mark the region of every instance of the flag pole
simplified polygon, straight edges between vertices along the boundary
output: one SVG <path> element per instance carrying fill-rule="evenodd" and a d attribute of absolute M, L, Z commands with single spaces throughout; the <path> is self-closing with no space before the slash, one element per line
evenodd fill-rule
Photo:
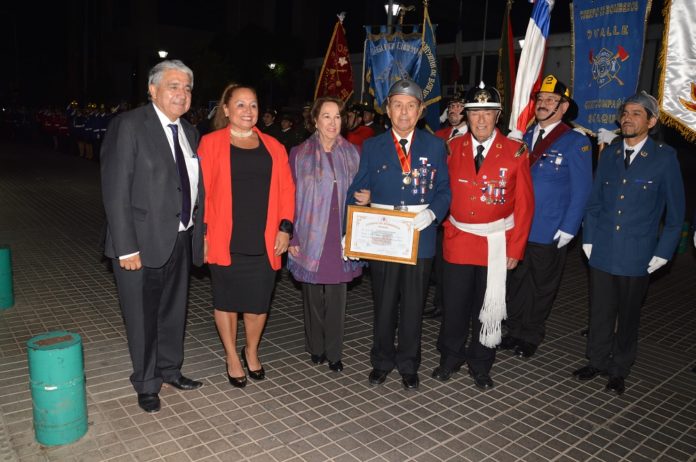
<path fill-rule="evenodd" d="M 482 45 L 481 64 L 480 77 L 479 81 L 482 82 L 483 80 L 484 70 L 485 54 L 486 38 L 487 20 L 488 4 L 488 0 L 486 0 L 485 5 L 485 9 L 484 16 Z"/>
<path fill-rule="evenodd" d="M 363 46 L 363 53 L 362 66 L 361 79 L 362 77 L 361 87 L 360 102 L 364 102 L 365 87 L 365 83 L 366 79 L 365 75 L 366 67 L 366 62 L 367 40 L 367 35 L 366 37 Z"/>

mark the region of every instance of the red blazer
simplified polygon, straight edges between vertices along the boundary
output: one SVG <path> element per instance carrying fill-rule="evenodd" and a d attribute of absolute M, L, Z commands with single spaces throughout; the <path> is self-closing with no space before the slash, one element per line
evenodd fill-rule
<path fill-rule="evenodd" d="M 372 128 L 362 125 L 360 125 L 353 130 L 348 132 L 345 138 L 350 142 L 355 145 L 361 150 L 363 144 L 365 140 L 374 136 L 375 136 L 375 132 Z"/>
<path fill-rule="evenodd" d="M 496 136 L 477 175 L 475 169 L 472 138 L 471 133 L 452 139 L 449 144 L 451 152 L 448 161 L 448 165 L 452 195 L 450 213 L 458 222 L 471 223 L 489 223 L 513 214 L 515 226 L 506 232 L 506 255 L 519 260 L 523 258 L 534 210 L 534 197 L 529 165 L 528 153 L 523 144 L 509 139 L 496 130 Z M 446 219 L 444 223 L 445 232 L 443 244 L 444 259 L 451 263 L 487 266 L 488 251 L 487 238 L 461 231 Z M 497 197 L 495 187 L 499 187 L 502 179 L 504 183 L 504 196 L 499 188 Z M 499 201 L 502 196 L 506 197 L 503 204 Z"/>
<path fill-rule="evenodd" d="M 207 228 L 206 238 L 208 245 L 207 262 L 228 267 L 231 263 L 230 246 L 233 227 L 232 216 L 232 193 L 230 157 L 230 136 L 228 127 L 205 135 L 201 140 L 198 149 L 206 194 L 204 222 Z M 295 188 L 290 171 L 287 154 L 283 145 L 273 137 L 265 134 L 254 127 L 253 129 L 272 157 L 272 167 L 266 227 L 264 235 L 267 254 L 272 268 L 277 271 L 281 266 L 281 257 L 275 255 L 273 249 L 281 220 L 294 221 Z"/>

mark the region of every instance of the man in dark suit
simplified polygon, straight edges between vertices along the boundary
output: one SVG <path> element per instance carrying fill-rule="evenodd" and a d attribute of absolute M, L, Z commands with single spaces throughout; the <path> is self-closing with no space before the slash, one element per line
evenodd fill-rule
<path fill-rule="evenodd" d="M 130 380 L 138 395 L 138 405 L 147 412 L 157 412 L 160 408 L 159 392 L 163 382 L 183 390 L 198 389 L 203 383 L 186 378 L 181 374 L 190 267 L 192 261 L 199 266 L 203 263 L 203 185 L 196 154 L 198 135 L 194 127 L 181 117 L 190 108 L 193 72 L 179 60 L 158 63 L 149 73 L 149 95 L 152 103 L 119 115 L 111 122 L 102 146 L 101 155 L 102 191 L 108 226 L 104 254 L 112 259 L 121 308 L 125 323 L 133 370 Z"/>
<path fill-rule="evenodd" d="M 624 379 L 628 376 L 637 354 L 638 333 L 641 308 L 648 289 L 650 274 L 666 264 L 673 254 L 680 239 L 685 209 L 685 196 L 680 168 L 676 153 L 670 146 L 652 140 L 648 133 L 657 125 L 658 105 L 654 97 L 642 92 L 625 100 L 618 113 L 622 137 L 604 149 L 599 161 L 583 224 L 583 249 L 589 260 L 590 272 L 590 321 L 586 354 L 590 363 L 572 373 L 580 380 L 589 380 L 598 375 L 610 375 L 605 390 L 621 395 L 625 389 Z"/>
<path fill-rule="evenodd" d="M 369 375 L 369 383 L 373 385 L 382 384 L 391 370 L 396 367 L 401 375 L 403 387 L 408 390 L 417 389 L 419 385 L 418 371 L 420 364 L 422 315 L 435 245 L 437 223 L 445 218 L 451 197 L 444 141 L 425 131 L 415 129 L 424 109 L 422 90 L 413 80 L 404 79 L 395 83 L 389 91 L 386 108 L 393 128 L 381 135 L 367 139 L 363 146 L 359 169 L 347 194 L 347 203 L 351 205 L 358 202 L 353 193 L 369 189 L 372 208 L 415 212 L 414 227 L 420 231 L 416 265 L 379 261 L 370 261 L 374 303 L 374 333 L 371 354 L 372 371 Z M 396 347 L 394 342 L 398 324 L 398 339 Z"/>

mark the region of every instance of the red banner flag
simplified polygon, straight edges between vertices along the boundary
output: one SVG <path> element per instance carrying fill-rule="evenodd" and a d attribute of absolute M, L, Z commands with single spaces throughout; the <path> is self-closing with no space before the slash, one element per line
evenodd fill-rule
<path fill-rule="evenodd" d="M 339 19 L 336 24 L 326 53 L 315 91 L 314 99 L 323 96 L 334 96 L 339 98 L 344 101 L 348 101 L 351 97 L 353 93 L 353 85 L 352 68 L 344 29 L 342 24 L 343 16 L 339 14 Z"/>

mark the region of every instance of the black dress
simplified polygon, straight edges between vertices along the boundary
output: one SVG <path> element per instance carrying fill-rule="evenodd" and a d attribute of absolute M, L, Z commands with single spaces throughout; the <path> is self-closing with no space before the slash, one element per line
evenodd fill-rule
<path fill-rule="evenodd" d="M 266 226 L 269 193 L 272 165 L 272 159 L 262 142 L 257 148 L 245 149 L 234 146 L 230 147 L 232 186 L 232 210 L 233 228 L 230 245 L 231 266 L 210 265 L 214 308 L 222 311 L 237 312 L 248 312 L 260 314 L 268 312 L 275 281 L 275 272 L 272 268 L 266 251 L 264 234 Z"/>

